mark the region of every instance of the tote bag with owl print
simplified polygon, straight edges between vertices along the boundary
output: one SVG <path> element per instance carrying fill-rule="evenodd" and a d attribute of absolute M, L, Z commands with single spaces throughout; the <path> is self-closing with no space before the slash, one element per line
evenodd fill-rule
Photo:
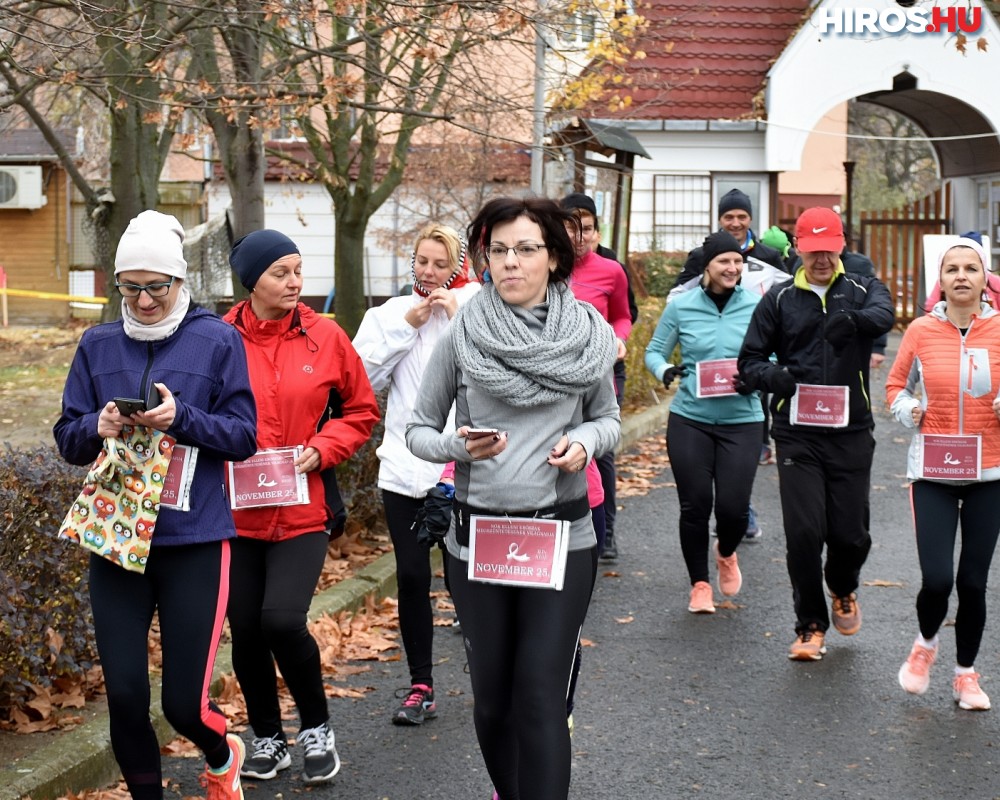
<path fill-rule="evenodd" d="M 175 442 L 173 438 L 160 431 L 143 426 L 124 426 L 119 437 L 106 437 L 103 449 L 88 471 L 82 491 L 63 521 L 58 535 L 76 542 L 87 550 L 111 561 L 128 570 L 142 573 L 145 569 L 160 505 L 160 498 Z"/>

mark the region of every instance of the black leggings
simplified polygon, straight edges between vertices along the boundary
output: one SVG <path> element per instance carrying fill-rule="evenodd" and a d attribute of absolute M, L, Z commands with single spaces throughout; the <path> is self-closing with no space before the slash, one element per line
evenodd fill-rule
<path fill-rule="evenodd" d="M 978 654 L 986 618 L 986 594 L 988 574 L 1000 530 L 1000 480 L 957 485 L 922 480 L 912 483 L 911 495 L 918 553 L 922 576 L 922 586 L 917 598 L 916 606 L 921 634 L 928 640 L 936 635 L 947 614 L 949 599 L 953 586 L 957 586 L 958 602 L 955 624 L 957 663 L 964 667 L 972 667 Z M 957 575 L 954 569 L 954 546 L 959 522 L 961 526 L 962 538 Z"/>
<path fill-rule="evenodd" d="M 720 425 L 701 423 L 672 412 L 668 420 L 667 447 L 680 505 L 679 527 L 681 547 L 691 583 L 709 580 L 708 554 L 709 522 L 714 507 L 720 554 L 725 557 L 733 554 L 743 539 L 747 529 L 749 504 L 759 456 L 762 422 Z"/>
<path fill-rule="evenodd" d="M 577 645 L 594 584 L 597 548 L 569 552 L 564 586 L 561 591 L 504 586 L 467 580 L 467 562 L 451 557 L 447 563 L 452 594 L 462 628 L 474 695 L 474 718 L 478 741 L 492 782 L 502 800 L 564 800 L 569 794 L 571 751 L 566 715 L 567 690 Z"/>
<path fill-rule="evenodd" d="M 385 514 L 395 556 L 398 591 L 398 609 L 400 632 L 409 669 L 411 684 L 422 684 L 433 688 L 432 665 L 433 613 L 430 597 L 432 575 L 429 549 L 416 541 L 415 515 L 424 506 L 424 498 L 413 498 L 384 490 L 382 494 Z"/>
<path fill-rule="evenodd" d="M 328 721 L 329 717 L 318 646 L 307 627 L 308 612 L 325 559 L 330 537 L 324 532 L 314 532 L 279 541 L 263 541 L 240 536 L 232 544 L 231 586 L 228 613 L 232 637 L 232 658 L 235 673 L 246 701 L 249 721 L 257 737 L 284 737 L 277 688 L 276 662 L 299 712 L 302 729 L 314 728 Z"/>
<path fill-rule="evenodd" d="M 96 640 L 106 685 L 112 747 L 133 800 L 162 799 L 160 747 L 150 719 L 151 692 L 148 663 L 148 636 L 154 612 L 158 615 L 162 656 L 161 698 L 164 715 L 176 731 L 196 744 L 205 754 L 208 764 L 216 769 L 225 765 L 230 755 L 226 739 L 227 719 L 207 697 L 225 614 L 230 552 L 229 541 L 190 545 L 153 547 L 144 574 L 129 571 L 93 554 L 90 560 L 89 581 Z"/>

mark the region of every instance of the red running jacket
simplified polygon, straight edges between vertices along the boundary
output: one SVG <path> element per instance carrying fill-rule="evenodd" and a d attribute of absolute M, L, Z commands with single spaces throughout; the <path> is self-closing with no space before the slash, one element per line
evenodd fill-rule
<path fill-rule="evenodd" d="M 334 509 L 328 508 L 321 471 L 345 461 L 367 441 L 380 415 L 365 369 L 348 336 L 333 320 L 322 317 L 303 303 L 281 320 L 259 320 L 246 300 L 234 306 L 223 318 L 239 331 L 245 344 L 251 385 L 257 406 L 257 449 L 291 446 L 315 447 L 321 456 L 321 468 L 308 473 L 310 504 L 237 510 L 233 512 L 238 535 L 272 541 L 290 538 L 304 533 L 324 530 Z M 340 402 L 340 412 L 316 430 L 332 399 Z"/>

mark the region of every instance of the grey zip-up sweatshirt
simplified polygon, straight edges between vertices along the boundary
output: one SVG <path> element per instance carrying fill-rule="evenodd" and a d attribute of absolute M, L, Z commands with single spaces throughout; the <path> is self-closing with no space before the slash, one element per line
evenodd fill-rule
<path fill-rule="evenodd" d="M 475 507 L 498 512 L 545 508 L 587 496 L 586 472 L 568 473 L 546 463 L 550 452 L 564 434 L 585 448 L 588 461 L 614 448 L 620 436 L 620 415 L 614 391 L 612 370 L 582 395 L 565 397 L 554 404 L 519 409 L 468 381 L 456 361 L 450 326 L 439 340 L 426 368 L 406 436 L 407 447 L 418 457 L 439 464 L 454 460 L 456 499 Z M 465 440 L 452 432 L 441 434 L 454 401 L 456 426 L 495 428 L 508 433 L 507 449 L 492 459 L 473 461 L 465 447 Z M 597 544 L 590 513 L 571 523 L 569 550 L 584 550 Z M 530 311 L 514 308 L 516 314 L 532 329 L 541 332 L 547 308 L 544 304 Z M 467 561 L 468 549 L 457 544 L 453 521 L 445 542 L 451 555 Z"/>

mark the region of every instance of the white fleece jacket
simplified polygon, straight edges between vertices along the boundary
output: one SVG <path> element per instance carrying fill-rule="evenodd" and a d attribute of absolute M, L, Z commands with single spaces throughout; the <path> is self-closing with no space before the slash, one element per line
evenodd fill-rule
<path fill-rule="evenodd" d="M 426 323 L 419 328 L 414 328 L 403 318 L 410 307 L 423 298 L 413 295 L 391 298 L 381 305 L 368 310 L 353 341 L 354 347 L 362 359 L 373 389 L 377 392 L 389 387 L 385 420 L 385 436 L 376 453 L 380 460 L 378 483 L 379 488 L 413 498 L 422 498 L 438 482 L 442 466 L 418 458 L 409 451 L 404 440 L 405 429 L 417 397 L 422 377 L 435 345 L 450 323 L 444 309 L 436 308 Z M 473 282 L 454 290 L 460 306 L 481 289 L 481 284 Z M 446 430 L 454 430 L 452 415 L 448 415 Z"/>

